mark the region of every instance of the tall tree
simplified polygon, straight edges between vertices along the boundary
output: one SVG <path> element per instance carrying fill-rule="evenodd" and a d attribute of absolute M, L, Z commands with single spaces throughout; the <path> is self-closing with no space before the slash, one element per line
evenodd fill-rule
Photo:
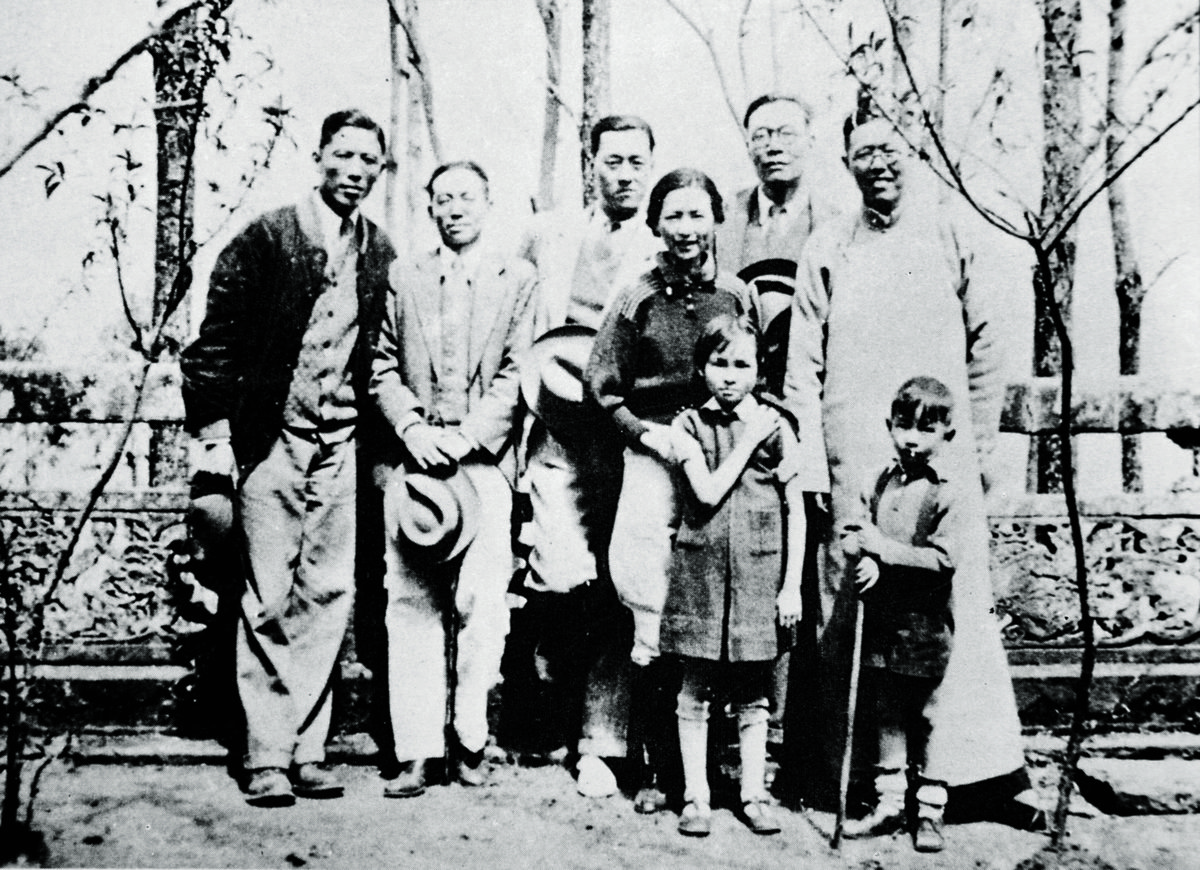
<path fill-rule="evenodd" d="M 1115 288 L 1119 309 L 1119 368 L 1121 375 L 1135 375 L 1139 369 L 1139 342 L 1142 304 L 1146 291 L 1134 245 L 1124 181 L 1119 179 L 1107 189 L 1115 268 Z M 1106 171 L 1112 173 L 1120 163 L 1120 150 L 1124 142 L 1120 96 L 1124 85 L 1127 8 L 1126 0 L 1110 0 L 1108 16 L 1109 34 L 1107 73 L 1105 144 Z M 1140 491 L 1142 487 L 1142 472 L 1139 435 L 1124 435 L 1122 439 L 1122 481 L 1126 492 Z"/>
<path fill-rule="evenodd" d="M 1081 76 L 1076 49 L 1081 21 L 1080 0 L 1041 0 L 1043 31 L 1042 51 L 1043 177 L 1040 222 L 1043 227 L 1053 227 L 1079 189 L 1084 150 L 1082 139 Z M 1047 297 L 1054 296 L 1069 323 L 1075 268 L 1077 233 L 1073 226 L 1048 253 L 1049 269 L 1035 271 L 1034 375 L 1053 376 L 1062 372 L 1062 355 Z M 1063 472 L 1059 460 L 1060 450 L 1056 435 L 1032 438 L 1029 465 L 1030 489 L 1039 492 L 1057 492 L 1063 489 Z"/>
<path fill-rule="evenodd" d="M 188 306 L 179 305 L 191 282 L 186 270 L 194 249 L 194 195 L 195 191 L 194 152 L 197 130 L 204 114 L 204 92 L 220 61 L 228 59 L 228 27 L 223 17 L 232 0 L 211 0 L 174 19 L 150 45 L 155 85 L 155 124 L 157 135 L 157 180 L 155 276 L 152 316 L 154 322 L 166 321 L 176 309 L 182 309 L 168 323 L 162 337 L 170 351 L 177 349 L 189 333 Z M 159 0 L 159 7 L 168 5 L 167 0 Z"/>
<path fill-rule="evenodd" d="M 593 182 L 592 159 L 590 148 L 590 132 L 595 123 L 607 112 L 611 103 L 610 90 L 610 35 L 611 13 L 610 0 L 582 0 L 583 59 L 582 78 L 582 108 L 580 121 L 581 164 L 584 206 L 590 205 L 596 195 Z"/>
<path fill-rule="evenodd" d="M 561 11 L 558 0 L 537 0 L 538 11 L 546 34 L 546 87 L 542 147 L 539 175 L 539 187 L 536 206 L 540 211 L 553 209 L 554 199 L 560 108 L 560 90 L 562 71 L 562 28 Z"/>

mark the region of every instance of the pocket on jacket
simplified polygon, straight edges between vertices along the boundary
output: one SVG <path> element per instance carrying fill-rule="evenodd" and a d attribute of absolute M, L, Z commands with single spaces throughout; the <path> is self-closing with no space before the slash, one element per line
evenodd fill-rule
<path fill-rule="evenodd" d="M 776 554 L 782 551 L 783 539 L 780 511 L 758 509 L 747 512 L 747 529 L 749 552 L 753 555 L 761 555 Z"/>

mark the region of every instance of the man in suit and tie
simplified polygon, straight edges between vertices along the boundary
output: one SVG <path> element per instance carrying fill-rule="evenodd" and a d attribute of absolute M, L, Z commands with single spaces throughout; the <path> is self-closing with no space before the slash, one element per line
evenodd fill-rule
<path fill-rule="evenodd" d="M 535 651 L 548 727 L 539 737 L 548 750 L 566 743 L 578 751 L 577 787 L 584 796 L 606 796 L 618 789 L 609 760 L 625 757 L 629 693 L 630 614 L 618 601 L 607 572 L 607 549 L 620 481 L 621 445 L 598 417 L 586 440 L 553 433 L 538 420 L 530 432 L 526 478 L 533 510 L 526 536 L 531 547 L 523 616 L 531 637 L 524 638 L 525 647 Z M 611 298 L 650 268 L 661 243 L 645 222 L 644 200 L 653 168 L 654 134 L 644 119 L 630 115 L 612 115 L 599 120 L 589 133 L 598 201 L 587 209 L 551 212 L 535 224 L 520 253 L 537 266 L 542 290 L 538 333 L 571 324 L 597 330 Z"/>
<path fill-rule="evenodd" d="M 343 789 L 323 763 L 330 720 L 332 677 L 350 616 L 355 588 L 356 536 L 369 528 L 373 488 L 358 485 L 358 467 L 369 468 L 382 426 L 368 394 L 371 361 L 393 249 L 383 233 L 358 211 L 383 168 L 384 136 L 378 124 L 358 110 L 344 110 L 326 117 L 314 159 L 322 179 L 319 188 L 299 203 L 267 213 L 250 224 L 219 255 L 211 275 L 206 312 L 198 337 L 181 355 L 187 430 L 194 436 L 192 466 L 196 478 L 233 479 L 247 575 L 236 642 L 237 686 L 246 717 L 246 801 L 257 806 L 289 806 L 296 797 L 333 797 Z"/>
<path fill-rule="evenodd" d="M 801 249 L 816 226 L 836 211 L 815 195 L 806 172 L 811 143 L 809 106 L 797 96 L 769 92 L 753 100 L 746 110 L 743 121 L 748 150 L 760 183 L 739 192 L 726 211 L 726 220 L 717 227 L 717 266 L 722 275 L 740 277 L 757 290 L 764 334 L 761 374 L 767 390 L 781 397 L 786 363 L 791 301 Z M 774 748 L 781 744 L 787 692 L 790 652 L 783 651 L 777 664 L 774 683 L 770 741 Z M 825 488 L 819 474 L 813 477 L 805 500 L 809 523 L 808 577 L 816 570 L 815 556 L 823 513 L 818 510 L 816 493 Z M 801 626 L 801 635 L 811 632 L 811 624 Z"/>
<path fill-rule="evenodd" d="M 411 797 L 424 792 L 427 761 L 446 755 L 445 711 L 448 692 L 453 691 L 452 751 L 456 778 L 465 785 L 480 786 L 487 776 L 482 754 L 488 738 L 486 706 L 489 689 L 496 684 L 508 625 L 506 592 L 513 570 L 510 526 L 518 391 L 516 357 L 532 343 L 537 287 L 535 269 L 525 260 L 499 254 L 481 243 L 483 222 L 490 205 L 487 175 L 475 162 L 459 161 L 437 167 L 428 183 L 429 209 L 442 241 L 438 248 L 414 259 L 397 261 L 389 276 L 390 287 L 370 387 L 380 410 L 395 433 L 403 471 L 442 469 L 457 463 L 478 494 L 482 507 L 476 534 L 461 556 L 442 564 L 407 549 L 393 528 L 385 533 L 389 706 L 399 777 L 384 787 L 387 797 Z M 452 683 L 449 688 L 445 655 L 448 631 L 455 631 Z M 445 619 L 447 606 L 456 608 L 452 619 Z"/>

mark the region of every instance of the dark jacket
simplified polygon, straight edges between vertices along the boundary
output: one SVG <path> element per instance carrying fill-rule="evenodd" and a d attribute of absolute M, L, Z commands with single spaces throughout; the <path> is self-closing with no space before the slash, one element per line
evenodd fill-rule
<path fill-rule="evenodd" d="M 305 230 L 296 205 L 265 213 L 242 231 L 220 254 L 211 274 L 206 314 L 197 339 L 182 353 L 181 364 L 187 430 L 193 434 L 222 418 L 230 421 L 233 448 L 243 474 L 263 459 L 282 428 L 283 411 L 304 335 L 315 301 L 322 289 L 327 252 Z M 396 253 L 382 231 L 364 217 L 358 271 L 359 331 L 353 354 L 352 375 L 358 409 L 359 448 L 372 444 L 383 425 L 369 397 L 371 355 L 377 339 L 387 287 L 387 273 Z"/>

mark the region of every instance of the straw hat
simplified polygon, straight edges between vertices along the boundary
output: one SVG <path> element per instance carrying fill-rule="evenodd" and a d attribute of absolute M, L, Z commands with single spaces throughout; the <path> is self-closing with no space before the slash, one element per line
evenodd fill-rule
<path fill-rule="evenodd" d="M 384 499 L 391 511 L 389 528 L 396 530 L 402 544 L 437 561 L 447 562 L 461 554 L 477 534 L 481 507 L 478 494 L 465 472 L 456 467 L 447 477 L 398 469 L 388 484 Z"/>

